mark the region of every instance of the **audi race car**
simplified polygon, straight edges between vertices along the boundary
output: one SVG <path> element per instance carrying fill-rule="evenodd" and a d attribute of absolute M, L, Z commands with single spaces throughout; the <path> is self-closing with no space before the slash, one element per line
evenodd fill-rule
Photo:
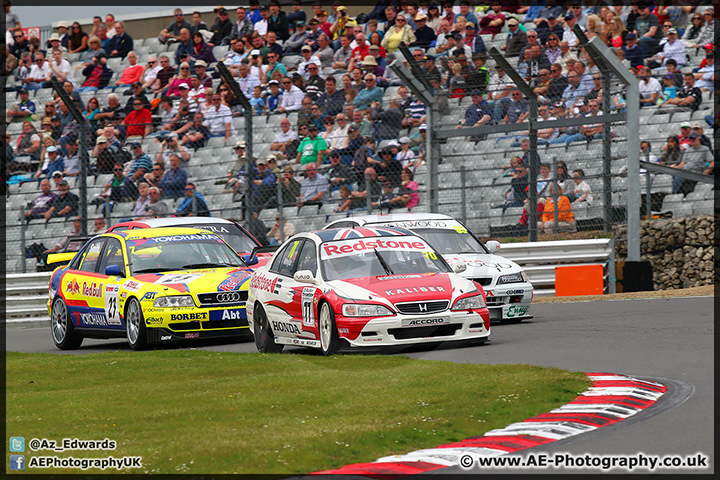
<path fill-rule="evenodd" d="M 422 238 L 404 228 L 341 228 L 298 234 L 287 240 L 266 265 L 257 269 L 251 278 L 247 305 L 248 323 L 253 332 L 258 350 L 262 352 L 279 352 L 286 345 L 320 348 L 325 355 L 333 354 L 343 347 L 390 346 L 456 340 L 471 340 L 483 344 L 490 336 L 489 314 L 482 289 L 477 284 L 453 273 L 464 270 L 464 264 L 453 261 L 453 268 Z"/>
<path fill-rule="evenodd" d="M 529 311 L 533 296 L 533 287 L 522 268 L 514 262 L 495 254 L 500 248 L 500 244 L 494 240 L 484 244 L 462 224 L 450 216 L 432 213 L 402 213 L 398 214 L 356 216 L 337 220 L 328 224 L 323 228 L 351 228 L 360 226 L 377 227 L 377 226 L 406 228 L 421 237 L 441 253 L 447 262 L 460 261 L 466 263 L 467 268 L 461 275 L 478 283 L 483 287 L 491 321 L 514 322 L 532 318 Z"/>
<path fill-rule="evenodd" d="M 249 335 L 245 309 L 248 286 L 252 271 L 218 235 L 210 231 L 187 228 L 150 228 L 102 234 L 91 239 L 66 266 L 58 267 L 51 275 L 48 306 L 51 319 L 51 332 L 54 345 L 63 350 L 79 348 L 84 338 L 126 338 L 132 349 L 139 350 L 153 344 L 198 338 Z"/>
<path fill-rule="evenodd" d="M 235 221 L 214 217 L 169 217 L 167 218 L 159 218 L 136 220 L 118 223 L 107 230 L 108 233 L 141 228 L 180 227 L 186 227 L 209 230 L 217 234 L 238 253 L 243 256 L 243 260 L 250 265 L 264 265 L 271 256 L 270 248 L 263 248 L 261 243 L 241 225 Z M 256 256 L 252 254 L 258 252 Z"/>

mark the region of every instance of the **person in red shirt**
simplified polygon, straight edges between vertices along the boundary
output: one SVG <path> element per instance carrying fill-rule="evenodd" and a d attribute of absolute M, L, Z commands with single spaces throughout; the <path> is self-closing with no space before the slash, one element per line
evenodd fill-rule
<path fill-rule="evenodd" d="M 130 87 L 135 82 L 141 80 L 145 67 L 137 63 L 138 58 L 136 52 L 132 51 L 126 57 L 129 63 L 129 65 L 122 72 L 121 76 L 115 83 L 115 88 L 122 87 Z"/>
<path fill-rule="evenodd" d="M 317 19 L 319 23 L 319 29 L 323 31 L 329 38 L 334 37 L 330 29 L 332 25 L 328 20 L 328 13 L 324 10 L 317 13 Z"/>
<path fill-rule="evenodd" d="M 150 111 L 144 107 L 142 100 L 136 97 L 133 102 L 133 111 L 126 116 L 123 123 L 127 126 L 127 137 L 138 136 L 144 137 L 152 131 L 152 116 Z"/>

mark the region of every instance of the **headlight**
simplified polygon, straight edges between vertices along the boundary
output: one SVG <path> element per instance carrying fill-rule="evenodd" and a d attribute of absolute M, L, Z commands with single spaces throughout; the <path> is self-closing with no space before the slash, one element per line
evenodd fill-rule
<path fill-rule="evenodd" d="M 467 310 L 485 308 L 486 304 L 482 294 L 478 294 L 470 297 L 466 297 L 458 299 L 453 306 L 451 310 Z"/>
<path fill-rule="evenodd" d="M 164 308 L 171 307 L 191 307 L 196 306 L 191 296 L 187 295 L 180 295 L 178 296 L 167 296 L 156 298 L 153 305 L 156 307 Z"/>
<path fill-rule="evenodd" d="M 497 284 L 499 285 L 502 284 L 515 283 L 526 282 L 527 278 L 523 270 L 523 272 L 499 276 Z"/>
<path fill-rule="evenodd" d="M 368 317 L 389 316 L 394 315 L 392 311 L 383 305 L 363 304 L 344 304 L 342 307 L 342 314 L 346 317 Z"/>

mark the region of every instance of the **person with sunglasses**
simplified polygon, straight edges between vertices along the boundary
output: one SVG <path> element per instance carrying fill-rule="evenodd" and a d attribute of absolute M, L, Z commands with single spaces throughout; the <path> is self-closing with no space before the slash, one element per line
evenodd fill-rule
<path fill-rule="evenodd" d="M 34 57 L 33 64 L 27 76 L 23 81 L 23 86 L 28 90 L 34 91 L 40 89 L 42 83 L 46 81 L 47 77 L 50 72 L 49 63 L 45 61 L 44 54 L 41 52 L 37 52 Z"/>
<path fill-rule="evenodd" d="M 213 47 L 216 46 L 221 45 L 224 39 L 230 36 L 233 28 L 233 22 L 229 20 L 229 11 L 223 7 L 216 12 L 217 17 L 216 20 L 210 29 L 213 35 L 208 43 Z"/>
<path fill-rule="evenodd" d="M 181 8 L 176 8 L 174 11 L 174 21 L 159 33 L 158 40 L 163 44 L 170 44 L 178 41 L 182 29 L 187 29 L 189 33 L 192 26 L 188 21 L 184 19 L 184 15 Z"/>
<path fill-rule="evenodd" d="M 182 199 L 175 213 L 176 216 L 186 217 L 187 216 L 204 216 L 209 217 L 210 213 L 208 205 L 201 192 L 197 191 L 195 184 L 189 181 L 185 186 L 184 191 L 185 196 Z"/>
<path fill-rule="evenodd" d="M 29 52 L 30 45 L 28 39 L 24 35 L 23 31 L 19 28 L 15 28 L 11 33 L 14 41 L 12 44 L 11 53 L 18 58 L 20 58 L 23 52 Z"/>

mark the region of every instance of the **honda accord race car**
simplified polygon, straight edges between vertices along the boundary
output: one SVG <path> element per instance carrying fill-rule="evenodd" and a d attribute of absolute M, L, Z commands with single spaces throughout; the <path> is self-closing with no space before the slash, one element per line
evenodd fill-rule
<path fill-rule="evenodd" d="M 462 262 L 453 262 L 453 269 L 426 241 L 406 229 L 379 228 L 331 229 L 295 235 L 281 246 L 266 265 L 257 269 L 251 278 L 247 305 L 248 323 L 253 332 L 258 350 L 262 352 L 279 352 L 287 344 L 321 349 L 324 354 L 333 354 L 343 347 L 385 346 L 456 340 L 473 340 L 481 344 L 490 336 L 489 313 L 486 307 L 482 287 L 454 273 L 465 269 Z"/>
<path fill-rule="evenodd" d="M 504 322 L 514 322 L 532 318 L 529 311 L 533 296 L 533 287 L 522 268 L 514 262 L 495 254 L 500 248 L 500 243 L 493 241 L 484 244 L 462 224 L 450 216 L 431 213 L 404 213 L 402 214 L 372 215 L 356 216 L 331 222 L 325 228 L 355 227 L 360 226 L 376 227 L 378 226 L 406 228 L 424 239 L 442 254 L 446 262 L 461 261 L 467 263 L 467 268 L 461 275 L 478 283 L 484 288 L 491 320 L 498 320 Z"/>
<path fill-rule="evenodd" d="M 63 350 L 79 348 L 84 338 L 101 338 L 126 337 L 131 349 L 140 350 L 151 344 L 210 337 L 247 335 L 249 331 L 245 311 L 248 284 L 252 271 L 218 235 L 210 231 L 187 228 L 159 228 L 130 230 L 102 234 L 91 239 L 66 266 L 57 268 L 51 275 L 48 305 L 51 321 L 51 332 L 54 345 Z"/>

